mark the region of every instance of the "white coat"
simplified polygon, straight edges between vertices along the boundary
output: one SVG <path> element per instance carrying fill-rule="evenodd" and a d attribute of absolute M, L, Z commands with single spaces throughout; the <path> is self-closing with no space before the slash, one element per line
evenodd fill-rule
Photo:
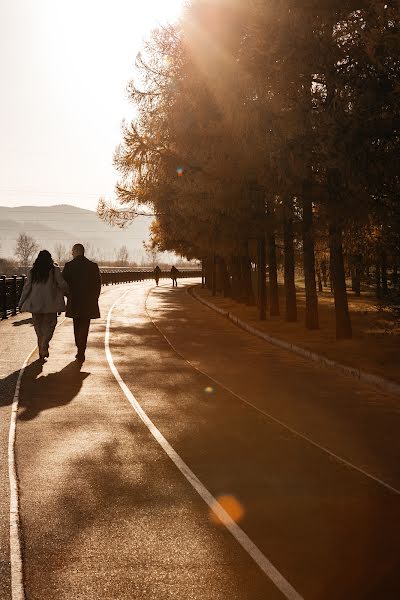
<path fill-rule="evenodd" d="M 19 303 L 20 310 L 24 312 L 39 313 L 51 313 L 64 312 L 66 308 L 64 297 L 68 292 L 68 286 L 61 273 L 59 267 L 55 266 L 50 272 L 46 282 L 32 282 L 32 273 L 30 269 L 26 279 Z"/>

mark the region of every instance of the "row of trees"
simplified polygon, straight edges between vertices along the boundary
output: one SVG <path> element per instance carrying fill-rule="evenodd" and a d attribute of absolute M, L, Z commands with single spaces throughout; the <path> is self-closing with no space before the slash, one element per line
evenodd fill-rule
<path fill-rule="evenodd" d="M 400 11 L 398 1 L 360 0 L 247 0 L 191 0 L 180 23 L 156 30 L 137 60 L 137 78 L 129 84 L 129 94 L 137 109 L 137 120 L 123 127 L 123 139 L 115 154 L 115 164 L 122 177 L 115 188 L 122 210 L 100 201 L 98 211 L 104 219 L 123 226 L 147 205 L 157 215 L 152 230 L 153 247 L 203 259 L 212 281 L 217 263 L 226 293 L 251 302 L 251 266 L 256 264 L 261 275 L 257 301 L 262 304 L 265 261 L 268 266 L 268 302 L 271 315 L 279 313 L 277 274 L 278 252 L 283 265 L 287 321 L 297 320 L 295 276 L 296 256 L 301 255 L 306 297 L 306 328 L 319 328 L 317 279 L 320 287 L 330 279 L 335 302 L 337 339 L 352 337 L 347 298 L 346 275 L 351 275 L 352 289 L 359 295 L 362 282 L 374 275 L 378 294 L 389 294 L 391 286 L 398 291 L 400 251 L 399 167 L 400 145 Z"/>
<path fill-rule="evenodd" d="M 31 265 L 40 249 L 40 245 L 34 237 L 22 231 L 17 237 L 14 254 L 19 265 L 25 267 Z M 58 264 L 63 265 L 66 261 L 71 260 L 71 248 L 60 242 L 55 244 L 52 250 L 52 255 L 54 259 Z M 113 262 L 119 266 L 127 266 L 131 264 L 129 257 L 129 251 L 126 245 L 122 245 L 119 249 L 115 249 Z M 99 262 L 105 262 L 109 263 L 111 261 L 101 260 L 99 249 L 94 247 L 92 243 L 88 242 L 84 242 L 86 253 L 88 257 Z"/>
<path fill-rule="evenodd" d="M 90 242 L 84 242 L 85 250 L 87 256 L 101 265 L 121 267 L 135 266 L 139 266 L 137 262 L 130 260 L 129 250 L 125 244 L 114 251 L 114 260 L 104 260 L 100 255 L 99 249 L 95 248 Z M 39 244 L 34 237 L 24 232 L 18 235 L 15 248 L 15 257 L 19 266 L 26 267 L 32 264 L 40 248 Z M 142 243 L 145 254 L 142 258 L 140 266 L 146 266 L 154 268 L 158 262 L 168 269 L 170 261 L 165 262 L 165 258 L 171 257 L 163 257 L 153 242 Z M 71 260 L 71 253 L 70 248 L 60 242 L 54 245 L 52 252 L 53 259 L 60 265 L 64 265 L 66 261 Z M 2 274 L 11 269 L 12 273 L 16 265 L 12 262 L 3 260 L 2 267 L 0 270 Z M 184 259 L 175 261 L 177 265 L 186 267 L 191 266 Z"/>

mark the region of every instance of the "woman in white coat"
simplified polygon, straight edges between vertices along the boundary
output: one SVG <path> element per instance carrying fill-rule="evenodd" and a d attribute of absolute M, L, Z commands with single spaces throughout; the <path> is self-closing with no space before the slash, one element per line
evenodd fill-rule
<path fill-rule="evenodd" d="M 66 307 L 64 297 L 68 292 L 68 286 L 64 279 L 58 266 L 54 265 L 51 255 L 47 250 L 41 250 L 39 254 L 27 276 L 19 303 L 21 312 L 26 311 L 32 313 L 32 318 L 38 341 L 40 359 L 44 362 L 49 355 L 49 343 L 52 338 L 57 321 L 57 313 L 65 311 Z"/>

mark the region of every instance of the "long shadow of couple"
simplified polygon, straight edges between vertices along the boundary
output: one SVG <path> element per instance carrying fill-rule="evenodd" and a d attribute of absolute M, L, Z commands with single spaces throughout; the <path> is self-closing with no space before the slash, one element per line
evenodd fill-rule
<path fill-rule="evenodd" d="M 82 386 L 83 382 L 90 374 L 90 373 L 80 371 L 80 365 L 75 361 L 68 364 L 60 371 L 39 377 L 42 367 L 39 361 L 35 361 L 28 366 L 25 370 L 22 381 L 19 404 L 20 408 L 18 419 L 27 421 L 33 419 L 43 411 L 66 405 L 72 401 L 78 394 Z"/>

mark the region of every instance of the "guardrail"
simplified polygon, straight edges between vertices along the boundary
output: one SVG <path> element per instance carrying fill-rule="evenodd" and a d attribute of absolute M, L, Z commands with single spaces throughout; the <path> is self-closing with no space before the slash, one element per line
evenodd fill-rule
<path fill-rule="evenodd" d="M 4 276 L 0 276 L 0 314 L 2 319 L 6 319 L 10 315 L 16 315 L 18 311 L 18 302 L 21 295 L 25 280 L 25 275 L 19 276 L 15 275 L 9 278 L 3 275 Z"/>
<path fill-rule="evenodd" d="M 18 313 L 18 305 L 26 277 L 26 275 L 7 277 L 3 274 L 0 278 L 0 318 L 3 320 Z M 154 279 L 154 272 L 151 270 L 140 270 L 110 269 L 101 269 L 102 285 L 113 285 Z M 199 269 L 188 270 L 180 269 L 178 273 L 178 279 L 197 277 L 201 277 L 202 271 Z M 170 279 L 171 275 L 169 271 L 161 271 L 160 279 Z"/>

